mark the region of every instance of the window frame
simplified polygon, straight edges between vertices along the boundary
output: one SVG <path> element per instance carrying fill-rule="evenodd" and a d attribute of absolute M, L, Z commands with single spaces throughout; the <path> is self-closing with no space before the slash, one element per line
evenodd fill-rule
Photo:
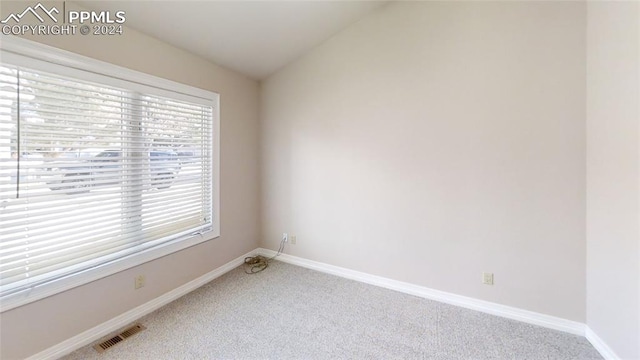
<path fill-rule="evenodd" d="M 133 254 L 104 265 L 99 266 L 19 292 L 0 297 L 0 312 L 7 311 L 114 274 L 210 240 L 220 237 L 220 117 L 219 94 L 133 70 L 21 38 L 3 35 L 0 44 L 0 61 L 6 56 L 10 59 L 20 59 L 23 66 L 39 70 L 57 73 L 64 76 L 70 73 L 85 72 L 86 80 L 100 82 L 109 79 L 105 84 L 124 86 L 134 83 L 137 90 L 143 90 L 155 95 L 172 97 L 179 100 L 181 96 L 195 97 L 201 99 L 203 103 L 213 107 L 212 142 L 212 192 L 211 197 L 213 206 L 211 231 L 192 236 L 185 239 L 178 239 L 156 247 Z M 65 74 L 65 68 L 70 70 Z"/>

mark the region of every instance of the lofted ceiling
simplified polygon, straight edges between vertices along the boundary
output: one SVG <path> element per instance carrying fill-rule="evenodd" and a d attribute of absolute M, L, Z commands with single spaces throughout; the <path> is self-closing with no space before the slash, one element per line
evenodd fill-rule
<path fill-rule="evenodd" d="M 82 6 L 94 11 L 125 11 L 127 26 L 200 56 L 218 64 L 258 80 L 263 79 L 364 16 L 388 1 L 124 1 L 90 0 L 92 1 L 76 1 Z"/>

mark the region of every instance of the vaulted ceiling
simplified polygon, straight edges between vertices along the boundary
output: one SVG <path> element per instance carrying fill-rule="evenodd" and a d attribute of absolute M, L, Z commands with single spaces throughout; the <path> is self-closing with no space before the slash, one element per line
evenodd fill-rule
<path fill-rule="evenodd" d="M 380 6 L 388 1 L 111 1 L 77 1 L 81 6 L 98 11 L 126 11 L 125 25 L 255 79 L 264 79 L 276 71 Z"/>

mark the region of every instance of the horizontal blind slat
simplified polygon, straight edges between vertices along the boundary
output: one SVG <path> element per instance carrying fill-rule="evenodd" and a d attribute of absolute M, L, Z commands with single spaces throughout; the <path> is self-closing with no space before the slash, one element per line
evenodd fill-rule
<path fill-rule="evenodd" d="M 213 106 L 181 100 L 138 93 L 125 89 L 34 70 L 2 64 L 0 68 L 0 200 L 4 201 L 0 219 L 3 225 L 0 232 L 0 296 L 104 264 L 143 249 L 182 238 L 201 230 L 211 228 L 212 177 L 211 156 Z"/>

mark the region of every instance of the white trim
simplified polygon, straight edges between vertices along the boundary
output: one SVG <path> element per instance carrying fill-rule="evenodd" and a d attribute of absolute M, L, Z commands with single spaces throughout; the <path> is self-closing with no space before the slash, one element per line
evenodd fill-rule
<path fill-rule="evenodd" d="M 221 121 L 220 96 L 216 93 L 216 102 L 213 111 L 213 117 L 214 121 L 212 125 L 213 134 L 212 135 L 211 162 L 213 185 L 211 191 L 213 210 L 213 221 L 211 230 L 216 237 L 221 236 L 221 197 L 220 193 L 221 185 L 220 171 L 221 165 L 221 136 L 220 138 Z"/>
<path fill-rule="evenodd" d="M 130 255 L 124 258 L 53 281 L 2 297 L 0 303 L 0 312 L 4 312 L 70 289 L 141 264 L 219 237 L 220 233 L 220 111 L 219 94 L 115 65 L 14 36 L 0 35 L 0 57 L 4 60 L 25 60 L 16 62 L 22 65 L 27 64 L 45 72 L 48 67 L 54 68 L 60 73 L 90 81 L 97 81 L 113 85 L 134 86 L 137 90 L 166 96 L 169 92 L 176 93 L 187 101 L 213 106 L 212 168 L 212 196 L 213 216 L 211 230 L 185 239 L 181 239 Z"/>
<path fill-rule="evenodd" d="M 128 256 L 106 264 L 77 273 L 73 273 L 66 277 L 55 281 L 48 282 L 36 287 L 12 294 L 4 296 L 0 304 L 0 312 L 4 312 L 59 293 L 88 283 L 142 264 L 171 254 L 201 243 L 207 241 L 217 238 L 214 234 L 206 233 L 207 236 L 192 236 L 191 238 L 176 240 L 161 246 L 145 250 Z"/>
<path fill-rule="evenodd" d="M 217 93 L 187 85 L 141 72 L 133 70 L 71 52 L 19 37 L 7 35 L 0 35 L 0 48 L 3 50 L 39 60 L 43 60 L 42 54 L 46 54 L 46 61 L 50 63 L 61 65 L 72 68 L 131 82 L 154 87 L 197 97 L 211 101 L 213 100 L 212 95 L 219 96 Z M 104 68 L 109 68 L 110 71 L 106 72 Z"/>
<path fill-rule="evenodd" d="M 282 253 L 277 259 L 283 262 L 389 289 L 437 301 L 549 328 L 573 334 L 584 336 L 606 360 L 616 360 L 620 359 L 610 347 L 585 324 L 534 312 L 436 290 L 343 268 Z M 210 272 L 125 313 L 103 323 L 34 355 L 30 356 L 27 360 L 56 359 L 92 343 L 128 325 L 151 312 L 198 288 L 242 264 L 245 257 L 259 254 L 270 257 L 276 255 L 275 251 L 262 248 L 258 248 L 233 260 Z"/>
<path fill-rule="evenodd" d="M 585 337 L 600 354 L 605 360 L 620 360 L 620 358 L 590 327 L 586 326 Z"/>
<path fill-rule="evenodd" d="M 284 262 L 349 279 L 433 300 L 494 315 L 503 317 L 581 336 L 585 336 L 585 325 L 582 323 L 548 315 L 486 301 L 463 296 L 386 278 L 331 265 L 286 254 L 281 254 L 277 259 Z M 276 252 L 268 249 L 260 248 L 256 251 L 264 256 L 274 256 Z"/>
<path fill-rule="evenodd" d="M 244 261 L 244 257 L 251 256 L 256 252 L 254 250 L 231 261 L 206 274 L 195 279 L 148 302 L 88 330 L 27 358 L 26 360 L 57 359 L 104 337 L 126 326 L 140 318 L 190 292 L 198 288 L 241 265 Z"/>

